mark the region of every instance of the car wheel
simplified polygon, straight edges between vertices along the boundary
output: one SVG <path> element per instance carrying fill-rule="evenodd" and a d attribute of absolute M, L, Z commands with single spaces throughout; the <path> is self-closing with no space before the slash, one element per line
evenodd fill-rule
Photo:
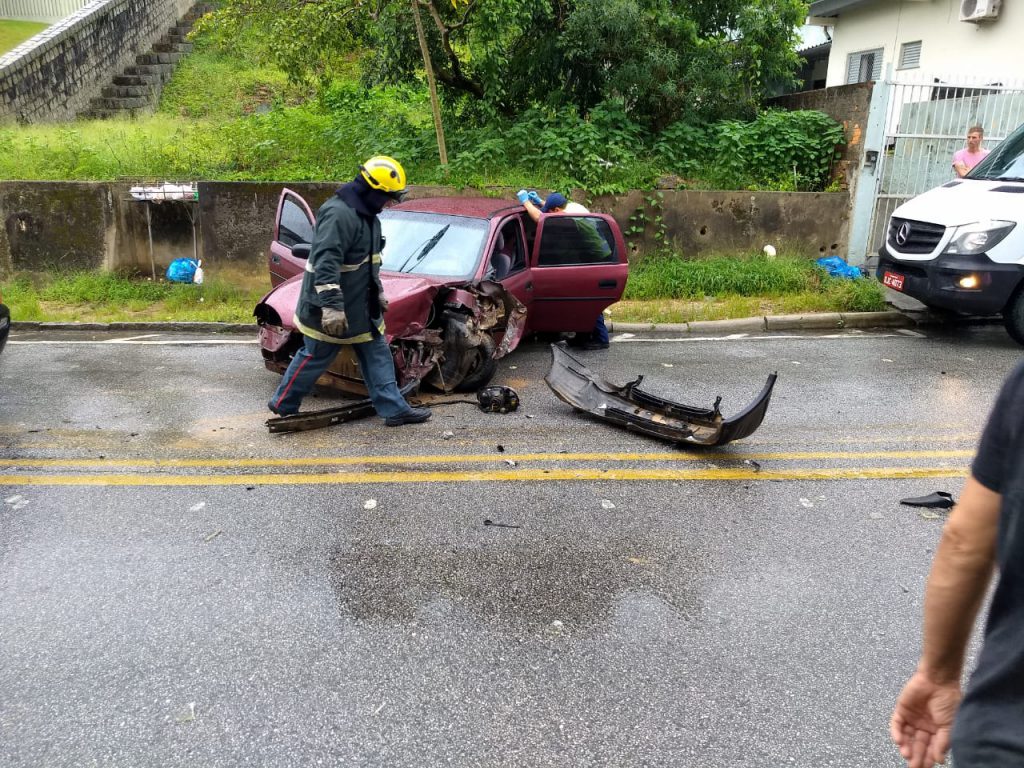
<path fill-rule="evenodd" d="M 1003 313 L 1004 325 L 1009 335 L 1019 344 L 1024 345 L 1024 285 L 1015 292 L 1015 293 L 1008 303 Z"/>
<path fill-rule="evenodd" d="M 494 342 L 490 335 L 483 334 L 481 344 L 470 346 L 465 316 L 450 312 L 445 322 L 444 345 L 444 355 L 440 362 L 425 379 L 425 383 L 435 389 L 445 392 L 474 390 L 489 381 L 496 369 L 496 362 L 493 358 Z"/>
<path fill-rule="evenodd" d="M 490 335 L 485 335 L 483 343 L 465 352 L 473 358 L 469 365 L 468 373 L 456 387 L 457 391 L 465 392 L 474 391 L 486 385 L 493 377 L 497 368 L 497 361 L 493 356 L 496 346 L 494 340 Z"/>

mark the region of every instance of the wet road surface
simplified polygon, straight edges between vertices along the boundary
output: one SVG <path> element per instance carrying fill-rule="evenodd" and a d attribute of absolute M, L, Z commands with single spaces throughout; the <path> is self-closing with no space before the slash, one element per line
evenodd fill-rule
<path fill-rule="evenodd" d="M 620 383 L 646 373 L 645 388 L 665 397 L 707 407 L 721 393 L 727 416 L 748 403 L 775 369 L 780 378 L 764 425 L 748 440 L 711 451 L 684 451 L 577 416 L 542 384 L 551 357 L 543 344 L 529 344 L 502 362 L 496 382 L 516 386 L 524 405 L 513 415 L 484 414 L 465 404 L 440 406 L 429 423 L 388 430 L 374 419 L 291 436 L 266 434 L 264 403 L 276 384 L 249 337 L 14 333 L 0 367 L 0 765 L 743 766 L 897 766 L 886 732 L 891 702 L 916 659 L 923 584 L 943 518 L 898 504 L 898 499 L 942 489 L 958 493 L 986 412 L 1021 351 L 995 327 L 942 336 L 894 332 L 685 339 L 617 337 L 610 351 L 580 354 L 604 376 Z M 322 396 L 306 402 L 310 410 L 345 402 Z"/>

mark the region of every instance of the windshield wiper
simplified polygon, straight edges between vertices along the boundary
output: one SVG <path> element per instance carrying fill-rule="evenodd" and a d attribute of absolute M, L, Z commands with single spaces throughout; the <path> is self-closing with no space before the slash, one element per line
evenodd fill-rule
<path fill-rule="evenodd" d="M 1024 182 L 1024 177 L 1016 176 L 998 176 L 992 180 L 1001 181 Z"/>
<path fill-rule="evenodd" d="M 421 246 L 412 252 L 408 258 L 401 264 L 397 271 L 404 272 L 405 268 L 414 257 L 417 263 L 421 261 L 437 244 L 451 226 L 447 224 Z"/>

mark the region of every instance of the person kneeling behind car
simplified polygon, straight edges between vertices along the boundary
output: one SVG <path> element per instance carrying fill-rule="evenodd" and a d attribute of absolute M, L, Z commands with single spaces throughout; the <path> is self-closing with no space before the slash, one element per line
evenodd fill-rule
<path fill-rule="evenodd" d="M 297 413 L 303 399 L 312 389 L 316 381 L 330 366 L 344 344 L 352 344 L 374 408 L 388 426 L 425 422 L 432 415 L 429 409 L 411 407 L 402 396 L 396 382 L 393 359 L 384 335 L 383 314 L 388 306 L 379 275 L 383 242 L 378 214 L 389 200 L 400 200 L 406 192 L 406 176 L 401 164 L 388 156 L 376 156 L 366 161 L 353 181 L 343 186 L 320 208 L 294 320 L 295 326 L 304 335 L 304 346 L 297 351 L 267 407 L 280 417 Z"/>
<path fill-rule="evenodd" d="M 561 193 L 553 192 L 543 202 L 535 191 L 521 190 L 517 193 L 517 198 L 533 221 L 538 222 L 542 214 L 555 213 L 589 213 L 588 209 L 579 203 L 571 202 Z M 592 332 L 573 346 L 580 346 L 586 350 L 605 350 L 609 348 L 609 336 L 603 314 L 599 312 Z M 607 245 L 589 222 L 579 222 L 590 231 L 582 230 L 584 236 L 590 235 L 590 239 L 596 249 L 607 253 Z"/>

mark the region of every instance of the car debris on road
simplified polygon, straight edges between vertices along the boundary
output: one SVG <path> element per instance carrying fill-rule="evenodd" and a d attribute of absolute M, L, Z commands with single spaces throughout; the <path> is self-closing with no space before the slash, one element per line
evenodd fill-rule
<path fill-rule="evenodd" d="M 717 398 L 711 409 L 698 408 L 677 403 L 652 395 L 640 389 L 644 376 L 621 386 L 610 383 L 595 374 L 569 353 L 564 342 L 551 345 L 552 364 L 545 381 L 557 397 L 580 412 L 584 412 L 615 425 L 675 443 L 708 446 L 718 446 L 748 436 L 758 429 L 764 419 L 778 374 L 770 374 L 764 387 L 756 399 L 735 417 L 725 419 L 719 409 L 721 397 Z"/>

